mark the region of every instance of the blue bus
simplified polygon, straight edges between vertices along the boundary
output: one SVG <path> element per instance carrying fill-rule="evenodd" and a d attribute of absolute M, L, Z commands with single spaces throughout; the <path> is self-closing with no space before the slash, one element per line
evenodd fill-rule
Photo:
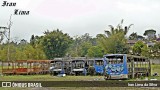
<path fill-rule="evenodd" d="M 142 76 L 147 76 L 147 77 L 151 75 L 151 64 L 149 59 L 145 57 L 141 56 L 137 56 L 124 54 L 106 54 L 108 55 L 104 55 L 104 59 L 106 62 L 106 64 L 104 64 L 105 68 L 105 79 L 126 79 L 133 78 L 137 77 L 135 78 L 140 78 Z"/>
<path fill-rule="evenodd" d="M 105 78 L 108 79 L 127 79 L 128 77 L 127 61 L 127 57 L 126 54 L 106 54 L 108 55 L 104 55 L 104 59 L 106 62 L 106 64 L 104 64 L 105 68 Z"/>
<path fill-rule="evenodd" d="M 94 59 L 94 65 L 93 65 L 95 70 L 95 74 L 99 74 L 103 75 L 104 73 L 104 68 L 106 63 L 105 62 L 103 58 L 101 59 Z"/>

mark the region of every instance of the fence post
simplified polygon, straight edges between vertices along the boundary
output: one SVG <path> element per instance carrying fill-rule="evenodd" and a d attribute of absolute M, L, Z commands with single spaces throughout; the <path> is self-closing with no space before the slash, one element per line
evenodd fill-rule
<path fill-rule="evenodd" d="M 132 80 L 134 77 L 134 60 L 132 56 L 131 61 L 132 73 Z"/>

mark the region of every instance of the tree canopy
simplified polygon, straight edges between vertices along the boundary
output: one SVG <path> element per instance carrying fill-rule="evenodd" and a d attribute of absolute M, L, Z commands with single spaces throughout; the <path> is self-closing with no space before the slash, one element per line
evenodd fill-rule
<path fill-rule="evenodd" d="M 113 27 L 112 25 L 109 25 L 110 29 L 110 31 L 105 31 L 105 34 L 100 34 L 96 37 L 98 37 L 98 41 L 101 47 L 104 49 L 105 53 L 127 53 L 128 51 L 128 47 L 126 43 L 126 39 L 125 35 L 126 35 L 130 28 L 133 24 L 131 24 L 128 26 L 123 27 L 123 19 L 120 24 L 117 25 L 117 27 Z"/>
<path fill-rule="evenodd" d="M 91 36 L 88 32 L 82 35 L 77 35 L 72 37 L 58 29 L 56 30 L 51 30 L 53 31 L 46 30 L 42 36 L 32 35 L 29 42 L 26 41 L 28 40 L 22 39 L 18 41 L 11 40 L 9 43 L 4 41 L 5 39 L 6 32 L 1 30 L 0 35 L 0 60 L 4 60 L 3 61 L 7 60 L 8 44 L 10 48 L 10 55 L 8 55 L 11 59 L 12 60 L 22 60 L 33 59 L 37 60 L 44 59 L 53 59 L 56 57 L 63 57 L 67 56 L 76 57 L 103 57 L 104 54 L 113 54 L 117 53 L 122 54 L 131 54 L 144 56 L 152 58 L 160 58 L 159 54 L 160 50 L 160 46 L 159 39 L 156 39 L 156 30 L 151 29 L 147 30 L 144 32 L 144 36 L 148 36 L 146 40 L 143 36 L 137 34 L 137 32 L 132 32 L 127 38 L 127 34 L 133 24 L 129 24 L 128 26 L 124 26 L 123 24 L 124 20 L 121 20 L 121 21 L 117 26 L 109 25 L 109 30 L 105 30 L 104 33 L 97 34 L 96 37 Z"/>
<path fill-rule="evenodd" d="M 147 50 L 147 45 L 142 42 L 143 41 L 139 41 L 135 43 L 132 49 L 133 50 L 133 54 L 136 55 L 143 55 L 143 56 L 147 55 L 148 49 Z"/>
<path fill-rule="evenodd" d="M 64 33 L 58 29 L 56 30 L 46 32 L 48 33 L 43 33 L 45 34 L 43 38 L 43 42 L 42 43 L 44 51 L 48 59 L 54 59 L 56 57 L 61 57 L 65 56 L 66 52 L 66 51 L 69 47 L 72 42 L 72 39 L 68 34 Z"/>

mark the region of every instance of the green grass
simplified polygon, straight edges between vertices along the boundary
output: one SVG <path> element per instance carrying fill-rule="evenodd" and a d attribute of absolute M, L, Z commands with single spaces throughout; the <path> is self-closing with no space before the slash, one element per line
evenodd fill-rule
<path fill-rule="evenodd" d="M 18 81 L 16 80 L 21 81 L 94 81 L 92 80 L 97 79 L 101 81 L 101 80 L 105 80 L 103 78 L 105 77 L 101 76 L 70 76 L 60 77 L 56 76 L 44 75 L 11 75 L 7 76 L 2 76 L 0 77 L 0 81 Z"/>
<path fill-rule="evenodd" d="M 36 80 L 43 81 L 76 81 L 74 80 L 81 81 L 92 80 L 96 78 L 96 79 L 98 78 L 99 80 L 103 80 L 103 76 L 77 76 L 75 77 L 71 76 L 61 77 L 46 75 L 9 75 L 7 76 L 0 76 L 0 81 L 4 81 L 3 80 L 7 81 L 11 80 L 9 81 L 14 81 L 18 80 L 23 81 L 27 81 L 31 80 L 36 81 Z M 151 71 L 151 75 L 156 72 L 160 74 L 160 65 L 151 65 L 152 70 Z M 159 80 L 160 80 L 160 77 L 155 77 L 151 76 L 150 78 L 155 78 Z M 1 65 L 0 67 L 0 74 L 1 72 Z"/>
<path fill-rule="evenodd" d="M 151 72 L 152 74 L 156 72 L 159 74 L 160 74 L 160 65 L 156 64 L 158 65 L 151 65 Z"/>
<path fill-rule="evenodd" d="M 0 65 L 0 75 L 2 72 L 2 67 Z"/>
<path fill-rule="evenodd" d="M 100 80 L 98 81 L 104 80 L 103 78 L 105 77 L 101 76 L 71 76 L 61 77 L 46 75 L 7 75 L 9 76 L 3 75 L 5 76 L 0 76 L 0 81 L 92 81 L 96 79 Z M 38 88 L 21 88 L 15 87 L 17 88 L 0 88 L 0 90 L 23 90 L 21 89 L 26 90 L 159 90 L 159 88 L 140 88 L 134 87 L 136 88 L 132 87 L 54 87 Z M 152 71 L 151 69 L 152 75 L 155 71 L 156 72 L 160 74 L 160 65 L 152 65 Z M 155 77 L 151 76 L 152 77 L 148 77 L 150 78 L 148 79 L 155 78 L 159 80 L 160 80 L 160 75 L 159 77 Z M 133 81 L 136 79 L 131 79 L 128 81 Z M 0 74 L 1 72 L 1 65 L 0 67 Z"/>
<path fill-rule="evenodd" d="M 13 76 L 4 76 L 0 77 L 0 81 L 87 81 L 94 80 L 95 78 L 99 80 L 103 80 L 103 76 L 71 76 L 61 77 L 46 75 L 15 75 Z M 0 90 L 23 90 L 21 89 L 26 90 L 145 90 L 143 89 L 139 88 L 127 87 L 54 87 L 38 88 L 21 88 L 15 87 L 17 88 L 0 88 Z M 152 90 L 156 90 L 158 89 L 154 89 Z M 148 89 L 144 89 L 146 90 Z"/>
<path fill-rule="evenodd" d="M 46 75 L 10 75 L 6 76 L 0 76 L 0 81 L 91 81 L 96 79 L 101 80 L 103 80 L 104 77 L 102 76 L 71 76 L 61 77 Z M 132 87 L 54 87 L 38 88 L 17 88 L 19 87 L 13 88 L 4 88 L 0 87 L 0 90 L 160 90 L 159 88 L 148 88 Z M 160 75 L 160 65 L 152 65 L 152 75 L 154 72 L 158 72 Z M 155 78 L 159 80 L 160 80 L 160 77 L 155 77 L 151 76 L 150 78 L 149 76 L 149 80 L 151 78 Z M 128 81 L 132 81 L 134 80 L 130 80 Z"/>
<path fill-rule="evenodd" d="M 160 65 L 158 64 L 154 65 L 151 65 L 151 75 L 153 75 L 156 71 L 159 75 L 159 76 L 150 76 L 149 79 L 153 79 L 154 78 L 158 80 L 160 80 L 160 69 Z"/>

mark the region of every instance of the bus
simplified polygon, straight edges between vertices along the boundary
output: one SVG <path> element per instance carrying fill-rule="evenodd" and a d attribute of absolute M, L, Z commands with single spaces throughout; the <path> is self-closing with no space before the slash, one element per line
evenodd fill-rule
<path fill-rule="evenodd" d="M 77 60 L 72 60 L 71 63 L 71 74 L 78 75 L 86 75 L 87 73 L 86 67 L 85 64 L 85 60 L 75 59 Z"/>
<path fill-rule="evenodd" d="M 95 71 L 94 70 L 95 74 L 98 74 L 103 75 L 104 71 L 104 69 L 105 61 L 102 59 L 104 58 L 100 59 L 94 59 L 94 66 L 93 64 Z"/>
<path fill-rule="evenodd" d="M 134 78 L 142 76 L 149 76 L 151 72 L 150 60 L 148 58 L 140 56 L 129 55 L 125 54 L 106 54 L 108 55 L 104 55 L 104 60 L 106 61 L 105 68 L 105 79 L 125 79 Z"/>
<path fill-rule="evenodd" d="M 50 74 L 53 75 L 64 74 L 65 73 L 64 66 L 64 61 L 62 60 L 52 60 L 50 63 Z"/>

